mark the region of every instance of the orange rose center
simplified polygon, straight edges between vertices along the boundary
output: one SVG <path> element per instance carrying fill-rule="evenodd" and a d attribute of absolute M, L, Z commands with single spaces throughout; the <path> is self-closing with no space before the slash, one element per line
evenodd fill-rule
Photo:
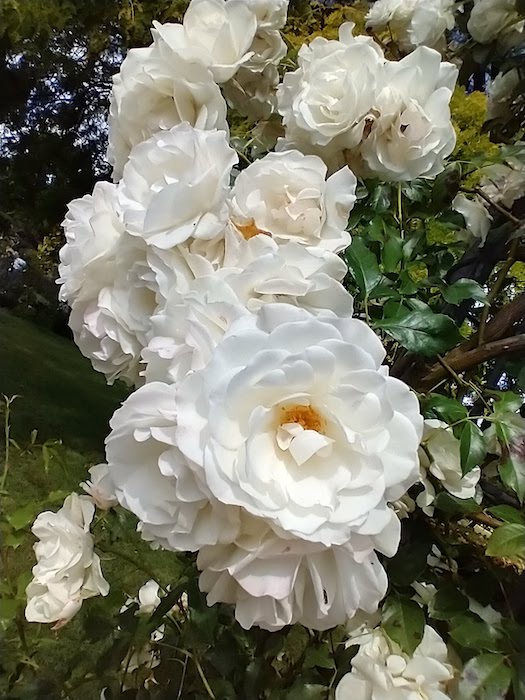
<path fill-rule="evenodd" d="M 310 405 L 297 405 L 281 408 L 282 414 L 280 420 L 280 425 L 291 423 L 295 423 L 301 425 L 304 430 L 312 430 L 322 433 L 324 426 L 324 421 L 321 415 Z"/>
<path fill-rule="evenodd" d="M 267 235 L 271 235 L 270 233 L 260 229 L 255 225 L 254 219 L 250 219 L 247 223 L 242 224 L 238 223 L 234 224 L 244 238 L 248 240 L 259 234 Z"/>

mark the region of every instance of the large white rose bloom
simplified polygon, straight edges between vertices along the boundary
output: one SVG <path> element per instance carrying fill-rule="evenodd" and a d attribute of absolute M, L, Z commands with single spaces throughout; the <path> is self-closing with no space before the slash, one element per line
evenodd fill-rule
<path fill-rule="evenodd" d="M 156 307 L 156 293 L 142 277 L 143 267 L 146 259 L 145 244 L 141 241 L 126 235 L 109 259 L 102 265 L 95 261 L 86 270 L 87 281 L 72 306 L 69 322 L 76 343 L 83 355 L 89 359 L 96 370 L 105 374 L 110 385 L 118 378 L 131 385 L 140 383 L 139 374 L 140 353 L 145 344 L 150 323 L 150 318 Z"/>
<path fill-rule="evenodd" d="M 256 17 L 258 30 L 278 30 L 283 28 L 286 23 L 289 0 L 245 0 L 246 3 L 254 13 Z"/>
<path fill-rule="evenodd" d="M 119 73 L 114 76 L 109 115 L 109 143 L 107 157 L 113 168 L 114 181 L 120 180 L 126 162 L 133 146 L 148 139 L 160 130 L 166 130 L 184 121 L 200 129 L 220 129 L 228 131 L 226 119 L 226 105 L 219 88 L 208 69 L 197 61 L 188 61 L 159 41 L 149 47 L 130 50 L 121 66 Z"/>
<path fill-rule="evenodd" d="M 412 656 L 407 655 L 378 628 L 356 640 L 350 640 L 350 644 L 359 644 L 359 651 L 351 660 L 352 672 L 343 676 L 336 689 L 336 700 L 377 700 L 384 698 L 395 700 L 450 700 L 447 690 L 447 684 L 454 678 L 454 670 L 448 661 L 446 645 L 437 632 L 426 624 L 422 641 L 415 650 Z"/>
<path fill-rule="evenodd" d="M 277 301 L 285 302 L 308 309 L 313 313 L 323 313 L 327 308 L 341 316 L 351 316 L 353 309 L 352 298 L 340 283 L 346 273 L 346 266 L 338 256 L 315 248 L 308 249 L 294 242 L 279 247 L 270 237 L 260 235 L 243 242 L 244 254 L 239 254 L 239 268 L 226 267 L 195 279 L 183 293 L 173 287 L 165 303 L 152 318 L 151 340 L 143 352 L 143 358 L 147 364 L 145 374 L 147 380 L 180 381 L 191 371 L 204 368 L 211 358 L 215 348 L 234 321 L 250 312 L 256 312 L 263 304 Z"/>
<path fill-rule="evenodd" d="M 475 0 L 467 25 L 467 29 L 476 41 L 483 44 L 489 43 L 497 39 L 507 40 L 516 32 L 523 32 L 525 21 L 516 9 L 516 0 Z"/>
<path fill-rule="evenodd" d="M 363 137 L 369 112 L 373 107 L 384 59 L 380 47 L 368 37 L 352 37 L 353 24 L 347 23 L 340 27 L 338 41 L 330 41 L 321 37 L 315 38 L 310 44 L 301 46 L 298 57 L 298 70 L 286 72 L 278 91 L 278 109 L 283 118 L 287 141 L 296 144 L 302 151 L 323 147 L 323 158 L 327 159 L 329 154 L 355 148 Z"/>
<path fill-rule="evenodd" d="M 368 27 L 375 29 L 381 29 L 388 26 L 399 43 L 404 50 L 409 50 L 420 45 L 434 47 L 439 43 L 447 29 L 452 29 L 455 23 L 454 12 L 454 0 L 376 0 L 370 9 L 366 18 Z"/>
<path fill-rule="evenodd" d="M 115 413 L 110 422 L 111 432 L 106 441 L 106 453 L 110 476 L 115 486 L 116 496 L 122 506 L 135 514 L 140 522 L 139 527 L 143 538 L 167 549 L 195 551 L 204 545 L 231 541 L 238 533 L 238 509 L 225 506 L 213 499 L 199 471 L 195 471 L 178 449 L 176 437 L 176 415 L 175 386 L 152 381 L 134 392 Z"/>
<path fill-rule="evenodd" d="M 391 525 L 392 512 L 386 502 L 399 498 L 418 477 L 417 452 L 422 426 L 417 399 L 402 382 L 387 376 L 387 368 L 380 365 L 386 354 L 378 338 L 365 324 L 352 318 L 318 317 L 287 304 L 267 304 L 254 316 L 244 317 L 231 326 L 206 368 L 187 376 L 178 389 L 176 443 L 185 456 L 203 469 L 208 487 L 218 501 L 237 506 L 296 537 L 327 546 L 345 544 L 354 535 L 373 536 L 381 549 L 396 550 L 399 534 Z"/>
<path fill-rule="evenodd" d="M 457 140 L 451 121 L 449 104 L 457 79 L 458 69 L 450 63 L 442 62 L 438 52 L 426 47 L 420 47 L 400 61 L 386 62 L 383 71 L 382 89 L 378 93 L 374 108 L 374 117 L 370 119 L 370 128 L 362 143 L 360 151 L 368 174 L 392 181 L 406 181 L 421 177 L 433 177 L 443 170 L 445 158 L 451 154 Z"/>
<path fill-rule="evenodd" d="M 155 31 L 154 35 L 155 41 L 161 40 L 174 51 L 188 60 L 199 61 L 210 70 L 216 83 L 222 83 L 230 79 L 242 64 L 251 57 L 251 45 L 257 29 L 257 18 L 255 13 L 244 0 L 191 0 L 183 20 L 183 24 L 161 24 L 154 22 Z"/>
<path fill-rule="evenodd" d="M 83 600 L 96 595 L 107 595 L 110 587 L 102 574 L 99 557 L 93 552 L 94 542 L 89 530 L 94 514 L 95 508 L 91 499 L 87 496 L 79 496 L 74 493 L 66 498 L 61 509 L 55 513 L 47 511 L 38 515 L 31 529 L 39 540 L 34 546 L 37 563 L 33 568 L 33 579 L 26 589 L 28 601 L 25 614 L 28 621 L 44 623 L 56 622 L 58 627 L 66 623 L 81 607 Z"/>
<path fill-rule="evenodd" d="M 234 543 L 202 547 L 196 563 L 203 570 L 199 581 L 200 589 L 208 593 L 207 600 L 210 605 L 219 602 L 234 604 L 236 620 L 246 629 L 254 625 L 273 631 L 289 624 L 299 623 L 314 629 L 322 630 L 343 624 L 359 610 L 374 612 L 387 590 L 387 577 L 376 555 L 372 550 L 373 544 L 360 541 L 355 552 L 351 544 L 329 548 L 301 540 L 279 537 L 274 531 L 257 520 L 244 515 L 242 523 L 241 534 Z"/>
<path fill-rule="evenodd" d="M 59 277 L 56 284 L 61 284 L 59 299 L 72 304 L 81 292 L 84 286 L 91 282 L 90 272 L 96 270 L 98 276 L 102 275 L 108 259 L 113 253 L 124 232 L 124 227 L 117 210 L 116 186 L 107 182 L 96 182 L 92 194 L 69 202 L 67 214 L 62 224 L 67 243 L 60 249 Z M 111 278 L 111 270 L 107 277 Z"/>
<path fill-rule="evenodd" d="M 123 213 L 124 223 L 131 234 L 142 238 L 149 244 L 164 249 L 169 249 L 190 239 L 198 238 L 210 240 L 222 233 L 228 220 L 228 211 L 226 203 L 231 169 L 238 159 L 236 153 L 228 144 L 227 134 L 223 131 L 195 129 L 186 122 L 156 135 L 132 149 L 119 189 L 119 202 Z"/>
<path fill-rule="evenodd" d="M 279 153 L 271 153 L 256 161 L 240 172 L 235 181 L 231 195 L 231 213 L 233 221 L 242 229 L 247 227 L 267 233 L 277 242 L 296 241 L 307 246 L 315 246 L 328 251 L 339 252 L 350 244 L 350 235 L 346 230 L 349 214 L 355 202 L 356 178 L 346 166 L 326 179 L 327 167 L 318 156 L 306 156 L 297 151 L 287 151 Z"/>

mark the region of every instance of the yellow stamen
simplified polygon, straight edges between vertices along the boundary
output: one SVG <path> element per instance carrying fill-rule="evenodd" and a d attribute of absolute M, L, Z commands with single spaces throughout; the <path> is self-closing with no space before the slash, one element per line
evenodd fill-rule
<path fill-rule="evenodd" d="M 270 233 L 260 229 L 256 226 L 253 218 L 243 224 L 239 223 L 234 224 L 244 238 L 248 240 L 259 234 L 267 235 L 271 236 Z"/>
<path fill-rule="evenodd" d="M 282 414 L 280 421 L 280 425 L 291 423 L 295 423 L 301 425 L 306 430 L 313 430 L 319 432 L 323 432 L 324 425 L 324 421 L 321 415 L 310 405 L 304 405 L 298 404 L 287 407 L 281 407 Z"/>

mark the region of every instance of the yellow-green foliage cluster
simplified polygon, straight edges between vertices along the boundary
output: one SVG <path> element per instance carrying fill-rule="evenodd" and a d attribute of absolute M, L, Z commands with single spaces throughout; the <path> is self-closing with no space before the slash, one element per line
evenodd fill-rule
<path fill-rule="evenodd" d="M 451 229 L 444 224 L 433 218 L 430 217 L 424 220 L 425 232 L 428 245 L 433 245 L 438 244 L 447 246 L 457 241 L 457 232 Z"/>
<path fill-rule="evenodd" d="M 452 121 L 457 135 L 457 143 L 453 154 L 455 159 L 468 162 L 478 167 L 492 162 L 498 156 L 498 147 L 490 141 L 488 135 L 481 132 L 486 118 L 486 95 L 480 92 L 473 92 L 467 95 L 462 87 L 457 87 L 452 97 L 451 104 Z M 468 182 L 473 186 L 477 182 Z"/>
<path fill-rule="evenodd" d="M 51 233 L 44 236 L 43 240 L 39 244 L 36 251 L 36 257 L 39 266 L 43 274 L 49 277 L 56 277 L 57 267 L 58 252 L 65 242 L 65 240 L 61 230 L 56 230 Z"/>
<path fill-rule="evenodd" d="M 525 263 L 521 262 L 517 262 L 512 265 L 509 272 L 509 276 L 512 280 L 515 294 L 522 294 L 525 290 Z"/>
<path fill-rule="evenodd" d="M 290 56 L 293 60 L 297 52 L 304 43 L 308 43 L 319 36 L 329 39 L 337 39 L 339 28 L 344 22 L 351 22 L 355 24 L 354 34 L 365 34 L 365 16 L 369 7 L 363 2 L 358 2 L 351 7 L 343 6 L 335 6 L 329 10 L 325 7 L 318 5 L 301 7 L 297 13 L 290 12 L 287 25 L 284 31 L 284 37 L 291 48 Z"/>

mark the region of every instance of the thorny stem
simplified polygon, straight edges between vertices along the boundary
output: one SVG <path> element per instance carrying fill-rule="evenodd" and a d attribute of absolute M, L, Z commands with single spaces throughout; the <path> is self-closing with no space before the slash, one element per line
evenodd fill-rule
<path fill-rule="evenodd" d="M 397 195 L 398 218 L 400 230 L 400 236 L 403 240 L 404 236 L 403 223 L 402 196 L 401 183 L 398 183 Z"/>
<path fill-rule="evenodd" d="M 188 663 L 188 658 L 190 658 L 186 655 L 184 659 L 181 680 L 178 691 L 177 696 L 177 700 L 180 700 L 181 697 L 184 684 L 187 667 Z"/>

